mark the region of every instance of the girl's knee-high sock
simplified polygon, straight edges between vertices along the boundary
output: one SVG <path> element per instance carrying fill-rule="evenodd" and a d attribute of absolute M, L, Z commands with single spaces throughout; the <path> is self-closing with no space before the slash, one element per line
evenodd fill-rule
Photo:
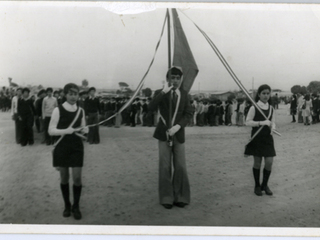
<path fill-rule="evenodd" d="M 269 171 L 264 168 L 263 173 L 263 179 L 262 186 L 264 187 L 268 185 L 268 181 L 271 173 L 271 171 Z"/>
<path fill-rule="evenodd" d="M 263 173 L 263 180 L 261 188 L 261 190 L 266 192 L 267 195 L 273 195 L 272 191 L 270 190 L 268 186 L 268 182 L 271 172 L 272 171 L 269 171 L 264 168 Z"/>
<path fill-rule="evenodd" d="M 262 194 L 260 186 L 260 169 L 253 168 L 253 172 L 255 183 L 254 193 L 258 196 L 262 196 Z"/>
<path fill-rule="evenodd" d="M 260 169 L 253 168 L 253 172 L 255 183 L 255 187 L 260 187 Z"/>
<path fill-rule="evenodd" d="M 66 184 L 62 184 L 61 182 L 60 186 L 63 197 L 65 204 L 65 206 L 66 208 L 71 206 L 70 199 L 69 194 L 70 196 L 69 183 Z"/>
<path fill-rule="evenodd" d="M 79 204 L 81 193 L 82 186 L 81 185 L 79 186 L 73 185 L 73 189 L 74 201 L 72 208 L 72 210 L 74 217 L 76 220 L 80 220 L 82 217 L 82 215 L 79 208 Z"/>
<path fill-rule="evenodd" d="M 81 193 L 82 188 L 81 184 L 80 186 L 73 185 L 73 190 L 74 200 L 73 207 L 75 208 L 79 208 L 79 204 Z"/>

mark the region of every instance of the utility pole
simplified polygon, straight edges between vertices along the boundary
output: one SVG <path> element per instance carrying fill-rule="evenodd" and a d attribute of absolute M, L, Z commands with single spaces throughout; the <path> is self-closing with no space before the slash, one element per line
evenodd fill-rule
<path fill-rule="evenodd" d="M 252 97 L 254 97 L 254 76 L 252 79 Z"/>

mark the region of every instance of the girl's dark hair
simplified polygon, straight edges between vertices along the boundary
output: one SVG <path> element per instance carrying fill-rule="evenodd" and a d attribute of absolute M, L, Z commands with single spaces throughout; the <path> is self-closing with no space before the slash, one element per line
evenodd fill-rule
<path fill-rule="evenodd" d="M 310 95 L 308 94 L 307 93 L 305 97 L 304 97 L 306 101 L 309 101 L 310 99 Z"/>
<path fill-rule="evenodd" d="M 66 96 L 69 92 L 69 91 L 74 92 L 75 92 L 79 93 L 79 88 L 76 84 L 72 83 L 69 83 L 65 85 L 63 91 Z"/>
<path fill-rule="evenodd" d="M 271 93 L 271 87 L 269 85 L 265 84 L 264 84 L 259 87 L 255 97 L 255 102 L 258 102 L 260 100 L 259 95 L 261 92 L 267 89 L 270 91 L 270 95 Z M 271 96 L 268 101 L 269 104 L 271 104 Z"/>

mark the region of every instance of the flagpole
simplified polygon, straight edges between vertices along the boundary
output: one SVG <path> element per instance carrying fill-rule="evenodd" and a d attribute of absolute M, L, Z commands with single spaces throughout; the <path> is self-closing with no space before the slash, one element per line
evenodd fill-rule
<path fill-rule="evenodd" d="M 172 68 L 171 67 L 171 34 L 170 27 L 171 25 L 170 20 L 170 16 L 169 9 L 167 9 L 167 22 L 168 40 L 168 69 Z M 172 126 L 172 104 L 171 93 L 170 91 L 169 98 L 169 119 L 168 128 L 170 129 Z M 171 74 L 169 71 L 169 76 L 168 83 L 170 87 L 171 85 Z"/>

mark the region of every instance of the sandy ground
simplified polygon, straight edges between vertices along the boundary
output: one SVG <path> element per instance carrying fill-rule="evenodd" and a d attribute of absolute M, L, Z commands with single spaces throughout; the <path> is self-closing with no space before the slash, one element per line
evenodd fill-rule
<path fill-rule="evenodd" d="M 157 141 L 151 137 L 155 128 L 131 127 L 113 128 L 101 127 L 100 132 L 102 141 L 100 145 L 85 145 L 85 165 L 83 169 L 83 192 L 80 204 L 84 219 L 62 218 L 63 202 L 59 186 L 59 174 L 52 166 L 51 147 L 39 144 L 41 135 L 35 134 L 36 144 L 30 147 L 22 147 L 14 143 L 14 126 L 9 113 L 0 113 L 0 223 L 57 224 L 126 225 L 218 226 L 254 226 L 277 227 L 320 227 L 320 220 L 319 216 L 320 178 L 319 156 L 320 124 L 308 126 L 296 123 L 290 123 L 291 119 L 285 106 L 281 104 L 280 109 L 276 111 L 278 130 L 282 133 L 282 137 L 275 137 L 277 156 L 275 160 L 269 184 L 275 195 L 258 197 L 253 194 L 252 159 L 243 157 L 244 146 L 249 139 L 250 127 L 188 127 L 186 131 L 187 136 L 186 149 L 188 171 L 191 185 L 192 203 L 184 209 L 176 208 L 167 211 L 158 202 L 157 184 L 158 176 L 158 158 Z"/>

